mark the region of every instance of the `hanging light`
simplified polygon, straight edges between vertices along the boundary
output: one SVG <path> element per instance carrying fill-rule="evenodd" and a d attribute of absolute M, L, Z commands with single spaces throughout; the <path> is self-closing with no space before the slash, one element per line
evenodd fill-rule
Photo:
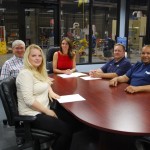
<path fill-rule="evenodd" d="M 78 0 L 78 6 L 79 8 L 81 4 L 82 5 L 84 3 L 88 3 L 90 1 L 88 0 Z"/>

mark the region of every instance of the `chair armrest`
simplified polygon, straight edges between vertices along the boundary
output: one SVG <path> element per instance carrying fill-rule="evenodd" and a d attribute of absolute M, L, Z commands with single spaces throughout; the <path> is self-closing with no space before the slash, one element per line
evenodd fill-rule
<path fill-rule="evenodd" d="M 53 66 L 52 61 L 50 62 L 47 61 L 46 63 L 46 67 L 48 74 L 53 73 Z"/>
<path fill-rule="evenodd" d="M 21 127 L 23 123 L 24 128 L 22 131 L 22 127 L 20 130 L 17 124 L 16 124 L 16 128 L 17 127 L 15 131 L 17 137 L 18 136 L 23 136 L 25 139 L 32 140 L 31 126 L 31 122 L 33 122 L 36 118 L 36 116 L 30 116 L 26 115 L 28 116 L 22 115 L 17 115 L 19 116 L 15 116 L 14 119 L 16 123 L 19 123 L 20 128 Z"/>
<path fill-rule="evenodd" d="M 21 115 L 17 116 L 14 118 L 16 122 L 17 121 L 29 122 L 33 122 L 36 118 L 36 116 L 30 116 Z"/>

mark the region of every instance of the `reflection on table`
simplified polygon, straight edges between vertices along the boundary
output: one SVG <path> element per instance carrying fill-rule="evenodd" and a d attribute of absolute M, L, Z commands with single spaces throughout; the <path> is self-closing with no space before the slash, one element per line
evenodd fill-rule
<path fill-rule="evenodd" d="M 145 135 L 150 134 L 150 118 L 149 120 L 150 112 L 150 103 L 149 96 L 150 98 L 150 93 L 146 93 L 128 94 L 124 90 L 128 85 L 124 83 L 120 84 L 116 87 L 110 87 L 108 80 L 101 79 L 97 80 L 84 80 L 79 77 L 77 78 L 69 78 L 65 79 L 57 76 L 55 74 L 50 76 L 54 78 L 54 82 L 52 86 L 55 92 L 61 95 L 79 94 L 87 100 L 83 101 L 74 102 L 66 103 L 61 104 L 71 113 L 82 122 L 89 126 L 93 127 L 97 129 L 113 133 L 117 133 L 127 135 Z"/>

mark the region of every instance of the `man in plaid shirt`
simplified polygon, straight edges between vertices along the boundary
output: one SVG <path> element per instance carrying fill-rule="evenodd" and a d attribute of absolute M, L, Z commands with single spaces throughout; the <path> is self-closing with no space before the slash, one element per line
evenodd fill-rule
<path fill-rule="evenodd" d="M 23 64 L 23 57 L 25 50 L 25 43 L 21 40 L 15 40 L 12 44 L 12 49 L 14 56 L 9 59 L 4 63 L 2 67 L 1 74 L 0 78 L 1 80 L 10 76 L 16 77 L 18 74 L 20 70 L 21 68 L 22 70 Z"/>

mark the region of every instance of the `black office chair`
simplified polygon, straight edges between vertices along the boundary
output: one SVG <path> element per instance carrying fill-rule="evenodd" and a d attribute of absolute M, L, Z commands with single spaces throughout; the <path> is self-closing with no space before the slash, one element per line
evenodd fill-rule
<path fill-rule="evenodd" d="M 56 137 L 56 135 L 47 131 L 40 130 L 35 128 L 33 128 L 29 125 L 36 119 L 36 116 L 23 116 L 19 115 L 18 110 L 17 102 L 16 89 L 15 78 L 11 77 L 8 77 L 0 82 L 0 95 L 5 112 L 7 117 L 8 125 L 10 126 L 14 126 L 15 128 L 15 130 L 16 138 L 23 139 L 21 145 L 18 145 L 18 148 L 21 150 L 27 147 L 24 145 L 28 145 L 29 142 L 30 144 L 30 145 L 33 149 L 34 150 L 40 150 L 41 148 L 41 143 L 43 143 L 47 141 L 54 141 Z"/>
<path fill-rule="evenodd" d="M 136 140 L 136 143 L 135 143 L 137 150 L 149 150 L 150 146 L 150 136 L 145 136 L 147 137 L 142 137 Z M 145 146 L 149 145 L 149 147 L 148 148 Z"/>
<path fill-rule="evenodd" d="M 47 50 L 46 57 L 46 67 L 48 71 L 48 74 L 53 73 L 53 63 L 52 65 L 53 57 L 54 53 L 60 49 L 60 47 L 51 47 Z"/>
<path fill-rule="evenodd" d="M 3 124 L 6 125 L 7 125 L 7 119 L 3 119 Z M 0 73 L 1 75 L 1 70 L 2 68 L 0 66 Z M 0 80 L 1 82 L 1 78 Z"/>

